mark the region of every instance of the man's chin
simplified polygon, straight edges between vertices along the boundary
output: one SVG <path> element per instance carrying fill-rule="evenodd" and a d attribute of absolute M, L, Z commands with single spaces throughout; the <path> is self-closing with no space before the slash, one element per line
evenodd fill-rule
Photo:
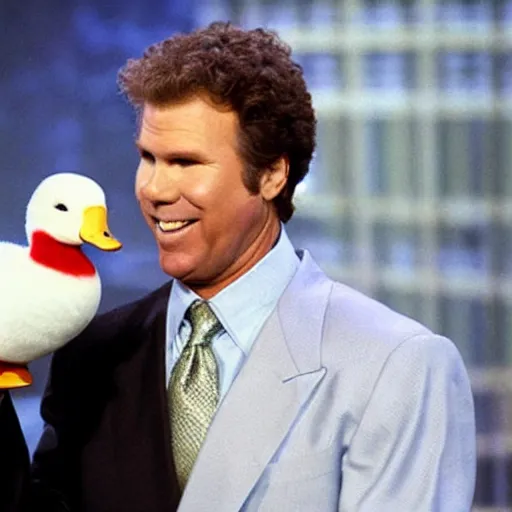
<path fill-rule="evenodd" d="M 169 276 L 185 283 L 188 277 L 194 274 L 195 268 L 190 260 L 189 261 L 185 261 L 175 255 L 161 251 L 159 255 L 159 261 L 162 271 Z"/>

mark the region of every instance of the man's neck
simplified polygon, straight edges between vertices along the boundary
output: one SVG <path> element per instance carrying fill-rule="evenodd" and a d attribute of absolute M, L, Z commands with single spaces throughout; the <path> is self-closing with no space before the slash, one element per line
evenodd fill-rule
<path fill-rule="evenodd" d="M 187 283 L 187 286 L 203 299 L 208 300 L 242 276 L 258 263 L 275 245 L 279 237 L 281 224 L 279 219 L 273 211 L 268 217 L 263 228 L 255 239 L 244 253 L 238 258 L 237 265 L 229 275 L 223 277 L 217 281 L 205 284 L 195 283 Z"/>

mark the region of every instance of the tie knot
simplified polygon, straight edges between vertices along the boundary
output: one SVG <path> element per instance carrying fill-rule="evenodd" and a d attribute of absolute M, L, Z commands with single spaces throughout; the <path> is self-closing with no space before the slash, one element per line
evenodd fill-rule
<path fill-rule="evenodd" d="M 185 318 L 190 322 L 192 330 L 189 345 L 194 345 L 207 344 L 211 342 L 214 336 L 224 330 L 222 325 L 211 308 L 207 301 L 199 300 L 195 300 L 189 307 L 185 314 Z"/>

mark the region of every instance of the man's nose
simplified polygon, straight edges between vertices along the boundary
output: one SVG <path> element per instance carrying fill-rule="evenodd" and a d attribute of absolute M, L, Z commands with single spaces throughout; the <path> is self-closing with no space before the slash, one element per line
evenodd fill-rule
<path fill-rule="evenodd" d="M 173 203 L 178 201 L 181 195 L 177 173 L 171 166 L 161 165 L 154 165 L 152 172 L 148 180 L 143 187 L 143 193 L 146 197 L 149 200 L 156 203 Z"/>

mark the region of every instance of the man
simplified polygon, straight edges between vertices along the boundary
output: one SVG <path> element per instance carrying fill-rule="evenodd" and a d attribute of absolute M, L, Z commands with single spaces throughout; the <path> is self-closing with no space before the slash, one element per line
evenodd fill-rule
<path fill-rule="evenodd" d="M 272 34 L 261 30 L 243 31 L 220 22 L 193 34 L 176 36 L 150 48 L 141 59 L 130 61 L 120 73 L 119 84 L 139 114 L 137 144 L 141 158 L 136 180 L 136 197 L 158 245 L 161 268 L 173 278 L 167 285 L 135 303 L 96 318 L 82 335 L 55 354 L 41 412 L 47 425 L 34 459 L 30 484 L 24 479 L 19 493 L 27 510 L 141 511 L 239 511 L 451 512 L 470 510 L 475 474 L 475 438 L 472 400 L 468 377 L 453 343 L 344 285 L 328 280 L 306 251 L 294 252 L 283 227 L 293 213 L 292 199 L 295 187 L 306 174 L 314 147 L 315 118 L 300 68 L 290 60 L 290 50 Z"/>

